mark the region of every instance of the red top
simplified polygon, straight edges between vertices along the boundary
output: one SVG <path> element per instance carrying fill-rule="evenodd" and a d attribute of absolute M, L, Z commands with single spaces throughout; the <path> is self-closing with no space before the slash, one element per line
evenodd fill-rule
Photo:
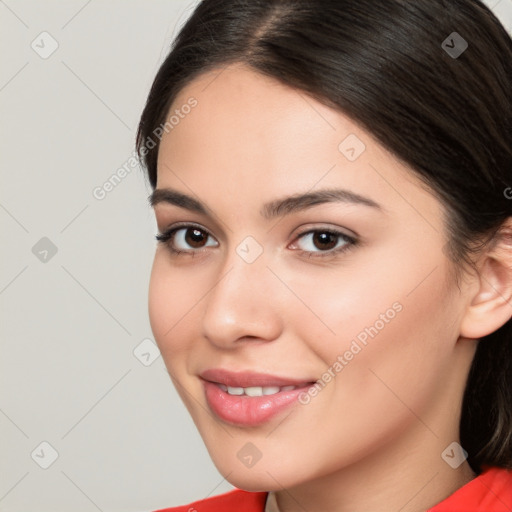
<path fill-rule="evenodd" d="M 478 476 L 460 488 L 447 498 L 425 512 L 512 512 L 512 471 L 495 467 L 488 467 Z M 226 493 L 195 502 L 188 505 L 171 508 L 161 509 L 153 512 L 264 512 L 265 504 L 267 496 L 267 492 L 249 492 L 236 489 Z"/>

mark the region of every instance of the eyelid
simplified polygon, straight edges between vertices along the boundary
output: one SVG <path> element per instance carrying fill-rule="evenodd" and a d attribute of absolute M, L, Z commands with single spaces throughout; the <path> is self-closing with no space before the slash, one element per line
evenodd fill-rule
<path fill-rule="evenodd" d="M 305 228 L 301 225 L 301 231 L 294 238 L 298 238 L 302 236 L 311 232 L 322 231 L 330 232 L 335 233 L 346 236 L 346 237 L 355 239 L 359 239 L 359 235 L 355 232 L 347 228 L 326 224 L 318 223 L 320 224 L 308 223 Z"/>

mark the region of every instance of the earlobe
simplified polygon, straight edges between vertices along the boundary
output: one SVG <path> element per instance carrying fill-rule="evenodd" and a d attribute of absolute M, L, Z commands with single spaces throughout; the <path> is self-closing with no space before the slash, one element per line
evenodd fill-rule
<path fill-rule="evenodd" d="M 479 271 L 479 285 L 471 297 L 460 327 L 460 335 L 467 338 L 478 339 L 490 334 L 498 329 L 512 318 L 512 218 L 510 216 L 490 243 L 491 248 L 481 257 L 478 267 Z"/>

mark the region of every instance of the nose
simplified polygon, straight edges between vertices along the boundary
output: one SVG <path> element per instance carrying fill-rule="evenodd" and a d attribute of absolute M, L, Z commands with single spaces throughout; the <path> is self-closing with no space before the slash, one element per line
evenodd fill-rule
<path fill-rule="evenodd" d="M 214 345 L 220 348 L 231 349 L 239 347 L 241 342 L 254 341 L 271 341 L 277 339 L 281 333 L 283 304 L 279 291 L 279 282 L 267 267 L 263 255 L 251 264 L 245 261 L 233 250 L 217 274 L 211 289 L 205 298 L 205 303 L 202 324 L 203 335 Z"/>

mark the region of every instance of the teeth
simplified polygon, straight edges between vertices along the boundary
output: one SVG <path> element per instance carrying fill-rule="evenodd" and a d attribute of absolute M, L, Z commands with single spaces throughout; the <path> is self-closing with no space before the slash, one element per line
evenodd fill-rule
<path fill-rule="evenodd" d="M 262 394 L 265 395 L 270 395 L 278 393 L 278 392 L 282 389 L 276 386 L 274 387 L 266 387 L 262 388 Z M 282 388 L 283 390 L 285 389 L 283 388 Z"/>
<path fill-rule="evenodd" d="M 218 384 L 219 388 L 229 394 L 238 396 L 243 395 L 254 397 L 266 395 L 272 395 L 277 393 L 281 391 L 289 391 L 294 389 L 297 387 L 292 385 L 281 387 L 275 386 L 261 387 L 255 386 L 243 388 L 244 387 L 232 387 L 221 384 Z"/>
<path fill-rule="evenodd" d="M 263 394 L 263 388 L 261 387 L 248 387 L 243 389 L 246 395 L 253 397 L 256 396 L 262 396 Z"/>

